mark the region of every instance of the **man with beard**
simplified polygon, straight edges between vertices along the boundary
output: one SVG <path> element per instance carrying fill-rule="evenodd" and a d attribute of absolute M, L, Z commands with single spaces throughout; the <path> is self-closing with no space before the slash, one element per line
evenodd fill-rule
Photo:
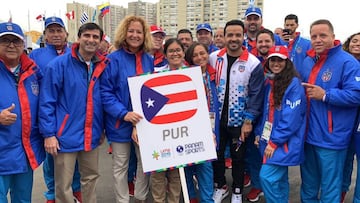
<path fill-rule="evenodd" d="M 264 67 L 264 65 L 265 63 L 267 58 L 269 49 L 275 45 L 274 40 L 274 36 L 273 32 L 267 29 L 264 29 L 259 31 L 256 37 L 256 48 L 254 49 L 252 49 L 251 53 L 255 55 L 261 62 Z"/>
<path fill-rule="evenodd" d="M 250 51 L 254 48 L 256 47 L 256 37 L 259 31 L 265 28 L 262 25 L 263 21 L 262 16 L 262 12 L 260 8 L 251 6 L 247 9 L 245 13 L 245 32 L 243 45 Z M 285 45 L 285 42 L 278 35 L 274 35 L 275 46 L 276 45 Z"/>
<path fill-rule="evenodd" d="M 196 33 L 197 41 L 201 43 L 206 45 L 208 48 L 209 53 L 211 53 L 219 49 L 220 48 L 216 47 L 212 40 L 213 36 L 212 29 L 210 25 L 211 24 L 205 23 L 201 23 L 203 24 L 198 24 L 196 29 Z"/>
<path fill-rule="evenodd" d="M 184 47 L 185 53 L 187 49 L 192 45 L 193 41 L 193 37 L 191 31 L 187 29 L 180 29 L 177 34 L 177 39 L 180 40 L 180 41 Z"/>
<path fill-rule="evenodd" d="M 244 176 L 244 161 L 246 148 L 245 139 L 252 132 L 253 126 L 253 122 L 260 115 L 264 96 L 264 79 L 263 68 L 259 60 L 253 55 L 249 53 L 246 47 L 242 46 L 244 39 L 244 23 L 239 20 L 232 20 L 226 23 L 224 30 L 225 41 L 226 47 L 211 54 L 208 62 L 216 69 L 216 82 L 218 85 L 218 96 L 220 104 L 220 140 L 218 144 L 219 148 L 217 152 L 218 159 L 213 162 L 215 191 L 213 197 L 215 203 L 220 203 L 229 193 L 226 183 L 224 153 L 227 143 L 230 143 L 230 152 L 232 160 L 232 176 L 233 180 L 232 189 L 232 203 L 241 203 L 242 199 Z"/>
<path fill-rule="evenodd" d="M 300 36 L 300 32 L 295 32 L 299 25 L 298 22 L 298 17 L 294 14 L 290 14 L 285 17 L 284 22 L 284 28 L 288 30 L 288 34 L 284 33 L 283 38 L 289 51 L 289 56 L 290 60 L 294 63 L 296 69 L 297 69 L 299 72 L 302 67 L 303 62 L 306 56 L 306 52 L 310 49 L 311 49 L 311 41 Z"/>

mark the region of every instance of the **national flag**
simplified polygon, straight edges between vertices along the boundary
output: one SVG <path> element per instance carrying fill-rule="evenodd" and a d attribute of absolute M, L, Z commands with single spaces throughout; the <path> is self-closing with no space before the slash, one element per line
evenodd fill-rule
<path fill-rule="evenodd" d="M 100 16 L 102 17 L 106 14 L 110 12 L 110 3 L 108 2 L 106 3 L 105 3 L 101 5 L 98 7 L 100 11 Z"/>
<path fill-rule="evenodd" d="M 74 10 L 71 11 L 67 13 L 66 14 L 66 15 L 68 19 L 69 20 L 73 20 L 75 18 L 74 14 Z"/>
<path fill-rule="evenodd" d="M 83 24 L 84 24 L 89 18 L 88 14 L 84 11 L 81 16 L 80 19 L 80 23 Z"/>
<path fill-rule="evenodd" d="M 43 14 L 41 14 L 37 16 L 36 19 L 36 20 L 40 22 L 45 20 L 45 15 Z"/>
<path fill-rule="evenodd" d="M 141 103 L 144 115 L 147 121 L 154 124 L 167 124 L 182 121 L 190 118 L 196 114 L 197 110 L 198 96 L 193 82 L 191 78 L 185 75 L 179 74 L 173 75 L 161 76 L 147 80 L 141 87 Z"/>

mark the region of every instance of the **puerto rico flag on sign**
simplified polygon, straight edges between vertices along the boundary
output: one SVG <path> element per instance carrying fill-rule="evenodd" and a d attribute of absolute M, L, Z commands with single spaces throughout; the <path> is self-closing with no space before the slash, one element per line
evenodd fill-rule
<path fill-rule="evenodd" d="M 136 125 L 142 164 L 145 173 L 183 166 L 210 160 L 216 159 L 216 149 L 214 144 L 213 135 L 210 119 L 205 90 L 200 67 L 187 68 L 132 77 L 128 78 L 129 87 L 133 111 L 139 114 L 143 117 Z"/>
<path fill-rule="evenodd" d="M 167 124 L 182 121 L 191 118 L 197 111 L 197 102 L 198 96 L 193 82 L 191 78 L 185 75 L 178 74 L 174 75 L 162 76 L 150 79 L 146 81 L 141 88 L 141 99 L 142 109 L 145 117 L 147 121 L 153 124 Z"/>

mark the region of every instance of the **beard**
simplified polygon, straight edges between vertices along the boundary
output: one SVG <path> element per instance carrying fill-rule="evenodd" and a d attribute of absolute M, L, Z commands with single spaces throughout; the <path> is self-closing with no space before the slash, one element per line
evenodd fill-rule
<path fill-rule="evenodd" d="M 234 42 L 227 43 L 226 46 L 228 50 L 233 51 L 237 51 L 241 49 L 242 45 L 243 44 L 239 41 L 232 41 Z"/>

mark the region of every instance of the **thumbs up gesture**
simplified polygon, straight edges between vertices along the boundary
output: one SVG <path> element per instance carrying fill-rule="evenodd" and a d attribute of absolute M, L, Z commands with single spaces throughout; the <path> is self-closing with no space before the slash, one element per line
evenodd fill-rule
<path fill-rule="evenodd" d="M 2 110 L 0 114 L 0 124 L 3 125 L 10 125 L 14 123 L 15 123 L 16 119 L 17 119 L 17 115 L 14 113 L 11 112 L 15 109 L 15 104 L 12 104 L 11 106 L 7 108 Z"/>

